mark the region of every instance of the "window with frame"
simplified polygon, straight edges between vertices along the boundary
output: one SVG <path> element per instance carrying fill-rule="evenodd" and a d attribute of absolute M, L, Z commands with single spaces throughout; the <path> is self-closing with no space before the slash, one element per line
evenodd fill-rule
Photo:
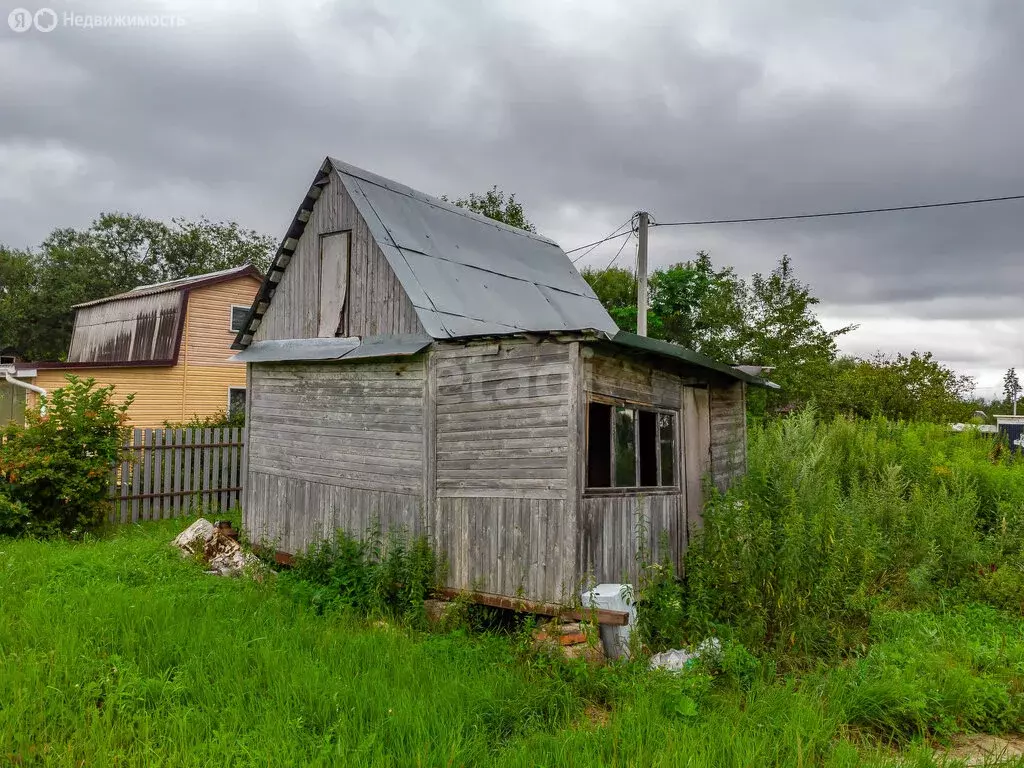
<path fill-rule="evenodd" d="M 227 413 L 229 417 L 233 417 L 239 414 L 244 414 L 246 406 L 246 402 L 247 392 L 245 387 L 230 387 L 228 393 L 228 404 Z"/>
<path fill-rule="evenodd" d="M 232 305 L 230 317 L 230 331 L 236 333 L 243 329 L 250 309 L 249 305 Z"/>
<path fill-rule="evenodd" d="M 587 409 L 587 454 L 586 487 L 590 489 L 619 489 L 666 488 L 678 486 L 678 414 L 675 412 L 625 404 L 616 405 L 592 400 Z"/>

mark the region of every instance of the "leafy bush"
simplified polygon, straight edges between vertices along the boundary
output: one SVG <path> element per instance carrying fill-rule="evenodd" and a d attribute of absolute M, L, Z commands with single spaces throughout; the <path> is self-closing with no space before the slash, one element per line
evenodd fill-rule
<path fill-rule="evenodd" d="M 225 410 L 221 410 L 209 416 L 203 417 L 195 415 L 187 421 L 177 422 L 164 421 L 163 428 L 174 429 L 203 429 L 226 428 L 240 428 L 245 426 L 245 409 L 240 409 L 229 415 Z"/>
<path fill-rule="evenodd" d="M 642 646 L 653 653 L 672 648 L 678 648 L 684 645 L 684 606 L 682 585 L 675 572 L 675 566 L 669 555 L 670 550 L 666 535 L 660 550 L 666 554 L 661 562 L 651 562 L 649 554 L 644 547 L 638 554 L 639 571 L 636 595 L 636 632 Z M 644 540 L 643 536 L 638 536 L 640 541 Z"/>
<path fill-rule="evenodd" d="M 11 499 L 4 485 L 0 484 L 0 535 L 16 535 L 23 531 L 31 517 L 31 513 L 25 505 Z"/>
<path fill-rule="evenodd" d="M 121 405 L 113 403 L 113 387 L 98 387 L 93 379 L 82 379 L 69 375 L 65 386 L 41 398 L 41 410 L 26 412 L 26 427 L 11 425 L 4 430 L 0 444 L 0 477 L 6 485 L 0 496 L 7 496 L 10 501 L 0 503 L 0 529 L 7 527 L 6 533 L 44 535 L 93 529 L 104 523 L 108 507 L 107 495 L 112 467 L 123 457 L 126 412 L 132 400 L 130 394 Z"/>
<path fill-rule="evenodd" d="M 410 538 L 403 533 L 393 532 L 384 543 L 377 530 L 371 530 L 361 541 L 339 530 L 332 539 L 314 544 L 297 558 L 291 575 L 300 582 L 299 591 L 307 591 L 307 598 L 320 610 L 335 605 L 352 609 L 364 615 L 384 615 L 417 619 L 422 617 L 423 603 L 439 581 L 440 563 L 425 536 Z"/>

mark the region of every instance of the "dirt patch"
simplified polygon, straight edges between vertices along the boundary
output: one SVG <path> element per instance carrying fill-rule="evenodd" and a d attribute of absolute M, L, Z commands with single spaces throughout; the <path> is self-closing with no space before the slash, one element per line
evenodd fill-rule
<path fill-rule="evenodd" d="M 593 728 L 602 728 L 608 725 L 611 715 L 610 710 L 603 706 L 595 704 L 589 704 L 585 707 L 581 724 Z"/>
<path fill-rule="evenodd" d="M 1024 758 L 1024 736 L 1018 734 L 1002 736 L 996 736 L 984 734 L 977 734 L 956 738 L 952 747 L 936 751 L 934 757 L 940 765 L 961 760 L 966 766 L 978 766 L 995 765 Z"/>

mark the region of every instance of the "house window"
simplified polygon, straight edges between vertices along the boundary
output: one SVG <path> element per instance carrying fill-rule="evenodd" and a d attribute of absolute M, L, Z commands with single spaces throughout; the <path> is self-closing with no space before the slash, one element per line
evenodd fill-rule
<path fill-rule="evenodd" d="M 245 387 L 230 387 L 228 393 L 228 403 L 227 412 L 229 417 L 234 417 L 239 414 L 244 414 L 246 405 L 246 396 L 247 392 Z"/>
<path fill-rule="evenodd" d="M 350 231 L 320 235 L 320 293 L 318 336 L 327 338 L 345 335 L 343 315 L 346 299 L 350 257 Z"/>
<path fill-rule="evenodd" d="M 230 332 L 237 333 L 244 329 L 246 320 L 250 309 L 249 305 L 232 305 L 230 309 Z"/>
<path fill-rule="evenodd" d="M 628 405 L 614 405 L 593 401 L 588 404 L 587 419 L 587 489 L 614 488 L 633 489 L 646 488 L 674 487 L 678 485 L 676 464 L 678 446 L 677 413 Z"/>
<path fill-rule="evenodd" d="M 0 356 L 0 365 L 14 365 L 16 361 L 13 356 Z"/>

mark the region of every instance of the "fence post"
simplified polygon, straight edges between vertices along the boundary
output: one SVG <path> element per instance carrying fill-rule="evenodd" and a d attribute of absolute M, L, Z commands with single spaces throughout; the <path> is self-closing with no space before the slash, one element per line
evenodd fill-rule
<path fill-rule="evenodd" d="M 244 431 L 237 428 L 175 429 L 134 428 L 129 443 L 122 446 L 124 456 L 120 463 L 111 467 L 108 497 L 112 505 L 108 518 L 111 523 L 168 518 L 195 511 L 196 499 L 210 507 L 210 513 L 225 513 L 241 501 L 240 489 L 245 481 L 242 471 L 245 452 Z"/>

